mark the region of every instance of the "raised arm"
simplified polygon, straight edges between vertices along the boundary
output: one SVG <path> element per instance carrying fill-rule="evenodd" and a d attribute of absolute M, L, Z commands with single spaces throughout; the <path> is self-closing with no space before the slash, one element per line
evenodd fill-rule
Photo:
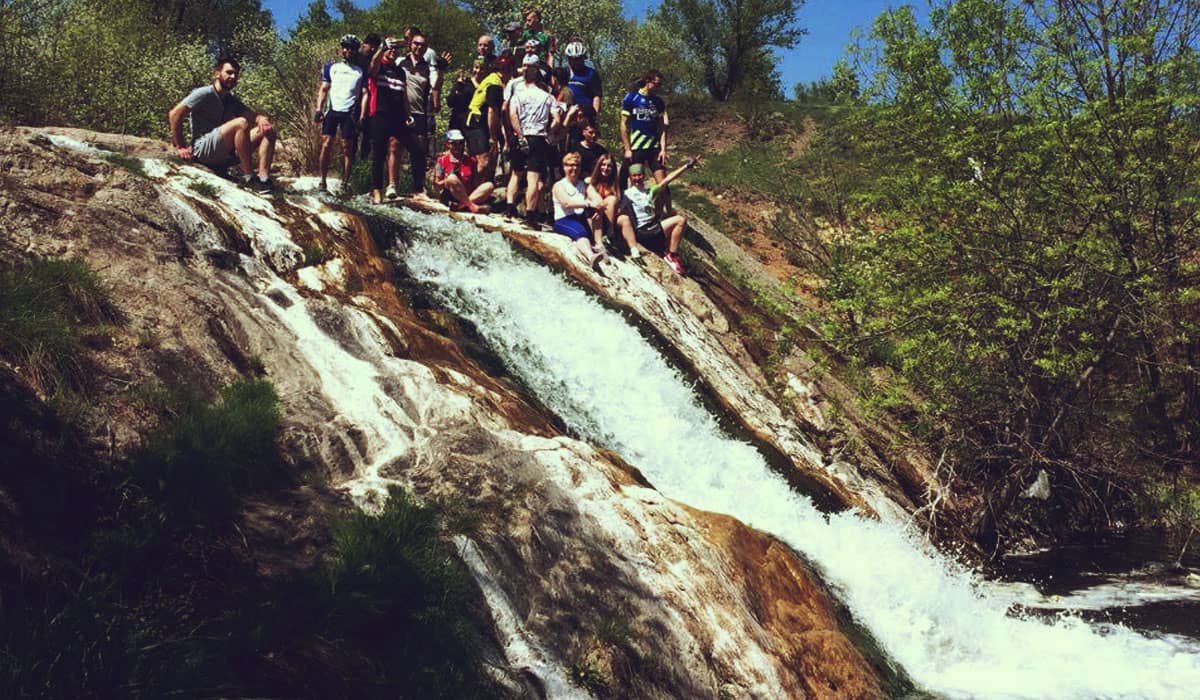
<path fill-rule="evenodd" d="M 699 156 L 695 156 L 687 159 L 684 164 L 675 169 L 666 175 L 662 182 L 656 185 L 659 190 L 669 184 L 685 171 L 695 167 L 699 160 Z"/>

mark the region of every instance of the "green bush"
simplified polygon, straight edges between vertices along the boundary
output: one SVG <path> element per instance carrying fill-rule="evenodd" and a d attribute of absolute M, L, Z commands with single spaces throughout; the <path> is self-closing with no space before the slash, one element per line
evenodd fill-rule
<path fill-rule="evenodd" d="M 283 473 L 276 446 L 281 420 L 277 393 L 267 380 L 242 380 L 227 386 L 216 403 L 206 406 L 190 400 L 177 417 L 132 457 L 132 468 L 139 484 L 152 499 L 159 500 L 170 517 L 212 523 L 232 517 L 237 494 L 280 481 Z"/>
<path fill-rule="evenodd" d="M 379 682 L 406 687 L 413 697 L 432 698 L 494 697 L 495 690 L 484 674 L 479 657 L 479 636 L 469 611 L 478 607 L 470 576 L 450 545 L 439 537 L 440 517 L 435 509 L 420 504 L 404 490 L 392 486 L 383 512 L 376 516 L 356 512 L 334 528 L 334 554 L 324 572 L 328 603 L 330 634 L 353 638 L 385 656 L 389 662 L 378 669 Z"/>

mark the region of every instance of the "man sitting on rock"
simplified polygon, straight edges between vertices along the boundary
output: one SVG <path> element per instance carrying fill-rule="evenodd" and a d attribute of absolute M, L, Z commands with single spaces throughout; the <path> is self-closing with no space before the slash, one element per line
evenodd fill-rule
<path fill-rule="evenodd" d="M 273 185 L 269 175 L 277 137 L 275 129 L 267 116 L 250 110 L 233 92 L 240 75 L 240 63 L 235 59 L 223 56 L 215 62 L 212 84 L 195 89 L 169 112 L 168 116 L 173 144 L 180 158 L 221 170 L 236 162 L 241 166 L 243 182 L 260 191 L 269 191 Z M 191 144 L 184 140 L 182 125 L 185 116 L 189 117 L 191 129 Z M 252 152 L 258 155 L 258 178 L 253 177 Z"/>
<path fill-rule="evenodd" d="M 465 137 L 458 129 L 451 129 L 447 133 L 448 150 L 436 160 L 434 172 L 435 185 L 440 189 L 440 200 L 456 211 L 469 211 L 473 213 L 485 213 L 490 210 L 485 203 L 491 197 L 495 184 L 481 177 L 478 171 L 476 156 L 467 155 L 465 148 Z"/>
<path fill-rule="evenodd" d="M 628 170 L 630 186 L 624 191 L 617 218 L 617 224 L 633 258 L 641 242 L 652 248 L 665 247 L 664 260 L 677 274 L 683 274 L 682 264 L 678 254 L 679 246 L 687 223 L 684 215 L 676 214 L 660 220 L 656 213 L 656 203 L 665 192 L 665 188 L 683 172 L 695 166 L 697 158 L 688 158 L 686 163 L 665 176 L 662 182 L 646 187 L 647 165 L 635 162 Z"/>

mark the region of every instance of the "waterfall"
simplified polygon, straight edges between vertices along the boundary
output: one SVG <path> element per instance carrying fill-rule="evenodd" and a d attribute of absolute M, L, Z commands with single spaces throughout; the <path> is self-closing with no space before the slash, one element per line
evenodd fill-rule
<path fill-rule="evenodd" d="M 518 255 L 501 236 L 441 216 L 377 207 L 371 211 L 394 218 L 412 230 L 412 239 L 398 257 L 415 279 L 427 285 L 439 303 L 473 323 L 507 365 L 579 438 L 615 451 L 640 470 L 663 495 L 698 508 L 728 514 L 782 539 L 814 563 L 831 587 L 892 658 L 925 690 L 953 698 L 1191 698 L 1200 686 L 1200 644 L 1197 640 L 1146 636 L 1120 626 L 1095 626 L 1068 615 L 1049 621 L 1009 615 L 1010 600 L 991 593 L 976 574 L 937 552 L 911 531 L 848 513 L 824 517 L 806 496 L 795 493 L 752 446 L 723 434 L 715 417 L 706 411 L 690 380 L 668 364 L 625 318 L 566 281 L 564 276 Z"/>

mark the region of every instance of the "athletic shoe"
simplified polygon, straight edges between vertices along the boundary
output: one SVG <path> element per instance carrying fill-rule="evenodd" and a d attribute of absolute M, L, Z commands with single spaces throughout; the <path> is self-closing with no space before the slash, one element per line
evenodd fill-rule
<path fill-rule="evenodd" d="M 263 193 L 271 192 L 274 188 L 274 180 L 268 177 L 269 178 L 264 179 L 260 177 L 254 177 L 251 187 L 258 192 Z"/>
<path fill-rule="evenodd" d="M 389 200 L 393 200 L 398 198 L 398 194 L 396 189 L 394 185 L 389 184 L 386 189 L 384 195 L 385 199 Z"/>
<path fill-rule="evenodd" d="M 637 247 L 631 247 L 628 256 L 630 261 L 639 264 L 643 264 L 642 255 L 640 251 Z"/>
<path fill-rule="evenodd" d="M 330 191 L 326 182 L 325 181 L 321 181 L 318 186 L 317 191 L 322 194 L 328 194 Z"/>
<path fill-rule="evenodd" d="M 670 267 L 678 274 L 683 275 L 683 268 L 679 256 L 675 253 L 668 252 L 664 254 L 663 258 Z"/>

